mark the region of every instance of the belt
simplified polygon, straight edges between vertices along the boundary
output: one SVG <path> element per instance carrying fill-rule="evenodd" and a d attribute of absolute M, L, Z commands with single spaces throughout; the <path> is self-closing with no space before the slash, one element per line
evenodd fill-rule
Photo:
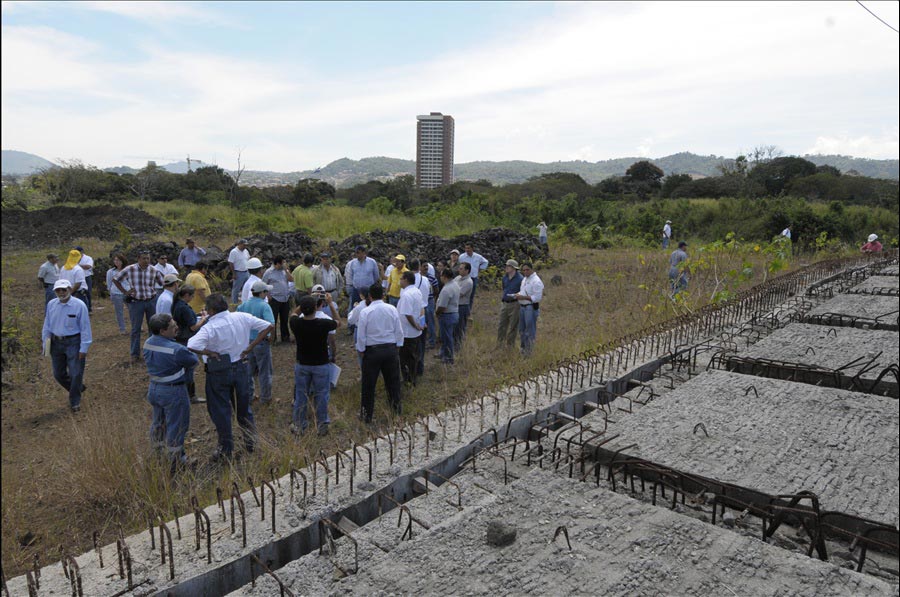
<path fill-rule="evenodd" d="M 52 287 L 55 284 L 51 283 L 44 283 L 44 289 Z"/>
<path fill-rule="evenodd" d="M 179 386 L 186 385 L 187 381 L 179 381 L 177 382 L 169 383 L 151 382 L 157 385 L 160 385 L 169 387 L 174 386 Z"/>
<path fill-rule="evenodd" d="M 53 334 L 52 333 L 52 338 L 56 340 L 61 341 L 70 339 L 75 338 L 80 336 L 80 333 L 75 333 L 77 334 L 73 334 L 66 336 L 61 336 Z"/>
<path fill-rule="evenodd" d="M 504 298 L 503 300 L 502 298 L 502 302 L 507 303 L 513 303 L 517 302 L 517 299 L 508 299 Z"/>
<path fill-rule="evenodd" d="M 520 304 L 520 307 L 525 308 L 529 307 L 533 307 L 534 306 L 533 303 L 528 303 L 530 304 L 523 304 L 525 305 Z"/>
<path fill-rule="evenodd" d="M 366 350 L 373 348 L 395 347 L 396 347 L 396 343 L 383 343 L 385 344 L 372 345 L 368 345 L 366 346 Z"/>

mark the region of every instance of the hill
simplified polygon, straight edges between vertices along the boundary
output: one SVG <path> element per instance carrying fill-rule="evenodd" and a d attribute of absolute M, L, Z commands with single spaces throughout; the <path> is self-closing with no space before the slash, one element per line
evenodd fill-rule
<path fill-rule="evenodd" d="M 24 152 L 12 150 L 2 150 L 2 175 L 28 175 L 45 168 L 54 166 L 55 164 L 39 156 Z"/>

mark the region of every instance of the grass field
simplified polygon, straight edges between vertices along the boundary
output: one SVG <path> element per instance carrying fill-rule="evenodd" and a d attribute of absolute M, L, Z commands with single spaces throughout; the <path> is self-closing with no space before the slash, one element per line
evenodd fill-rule
<path fill-rule="evenodd" d="M 119 335 L 109 299 L 97 299 L 92 321 L 94 342 L 87 359 L 83 408 L 77 416 L 70 415 L 65 392 L 53 381 L 49 360 L 37 355 L 43 315 L 42 291 L 34 277 L 47 249 L 2 253 L 2 302 L 4 335 L 12 335 L 22 344 L 3 376 L 2 417 L 2 564 L 7 577 L 21 572 L 36 552 L 43 562 L 59 558 L 59 545 L 72 554 L 91 548 L 91 534 L 97 529 L 108 542 L 119 525 L 128 533 L 142 529 L 149 514 L 159 512 L 170 517 L 175 504 L 184 513 L 193 494 L 204 504 L 215 500 L 215 487 L 228 487 L 233 480 L 246 488 L 246 479 L 286 473 L 290 465 L 302 466 L 308 455 L 348 447 L 351 441 L 366 441 L 366 430 L 356 417 L 359 407 L 358 369 L 349 337 L 340 329 L 338 362 L 345 371 L 331 398 L 332 435 L 322 439 L 310 434 L 298 440 L 289 433 L 295 347 L 278 343 L 273 349 L 275 372 L 273 405 L 254 406 L 260 438 L 258 452 L 222 469 L 206 463 L 217 441 L 204 406 L 192 406 L 187 451 L 201 466 L 172 480 L 151 454 L 148 435 L 150 408 L 146 401 L 147 375 L 144 367 L 128 367 L 129 336 Z M 468 341 L 455 367 L 444 369 L 428 354 L 424 382 L 403 396 L 405 419 L 441 410 L 521 374 L 545 370 L 555 361 L 700 306 L 724 286 L 736 291 L 762 281 L 765 255 L 750 248 L 717 253 L 714 266 L 697 272 L 685 300 L 674 303 L 668 298 L 666 274 L 668 250 L 593 250 L 563 245 L 551 248 L 556 266 L 539 272 L 548 287 L 539 322 L 537 346 L 532 357 L 524 360 L 517 352 L 495 347 L 498 291 L 479 287 Z M 294 223 L 335 239 L 361 229 L 397 227 L 406 221 L 336 208 L 327 212 L 334 222 L 311 221 L 296 213 Z M 384 431 L 396 424 L 389 414 L 383 389 L 379 383 L 376 417 L 379 430 Z M 154 215 L 208 221 L 217 214 L 200 205 L 197 212 L 177 213 L 162 210 Z M 197 234 L 200 245 L 249 231 L 242 229 Z M 80 242 L 94 255 L 107 254 L 113 243 L 81 238 Z M 752 264 L 755 273 L 745 280 L 725 275 Z M 173 227 L 168 238 L 177 238 L 187 231 Z M 549 285 L 552 275 L 562 276 L 562 286 Z M 198 371 L 197 386 L 203 388 L 204 374 Z"/>

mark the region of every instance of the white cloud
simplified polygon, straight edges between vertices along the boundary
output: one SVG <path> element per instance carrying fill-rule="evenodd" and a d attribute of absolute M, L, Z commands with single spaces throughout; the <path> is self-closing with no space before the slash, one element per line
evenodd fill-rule
<path fill-rule="evenodd" d="M 821 151 L 883 158 L 897 156 L 897 38 L 855 4 L 690 3 L 610 4 L 564 5 L 555 18 L 510 31 L 486 43 L 460 49 L 423 64 L 409 63 L 352 77 L 336 73 L 318 73 L 302 66 L 313 56 L 294 56 L 289 63 L 231 58 L 211 51 L 185 54 L 168 43 L 153 41 L 140 45 L 144 57 L 127 62 L 107 57 L 97 42 L 45 28 L 3 27 L 3 146 L 24 146 L 28 140 L 37 154 L 81 156 L 100 165 L 122 162 L 123 155 L 189 151 L 201 159 L 231 154 L 241 145 L 252 168 L 292 170 L 318 166 L 336 157 L 380 155 L 413 158 L 415 115 L 437 109 L 457 118 L 457 161 L 599 159 L 635 154 L 652 157 L 680 151 L 734 155 L 740 147 L 774 143 L 789 153 Z M 90 10 L 109 10 L 137 19 L 197 18 L 207 5 L 88 3 Z M 81 95 L 113 103 L 100 114 L 90 114 L 65 100 Z M 886 20 L 896 22 L 897 3 L 868 5 Z M 42 105 L 40 93 L 52 93 L 57 104 Z M 882 135 L 884 125 L 895 127 L 893 134 Z"/>

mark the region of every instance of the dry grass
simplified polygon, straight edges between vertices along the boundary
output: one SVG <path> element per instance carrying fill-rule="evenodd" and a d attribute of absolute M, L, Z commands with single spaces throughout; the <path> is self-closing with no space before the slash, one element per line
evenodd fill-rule
<path fill-rule="evenodd" d="M 72 553 L 90 549 L 92 531 L 101 529 L 107 541 L 118 524 L 128 533 L 144 528 L 148 512 L 172 512 L 173 503 L 184 513 L 192 494 L 205 504 L 215 500 L 215 487 L 229 488 L 231 482 L 268 477 L 272 468 L 284 475 L 291 463 L 301 466 L 309 454 L 349 447 L 350 441 L 365 441 L 368 434 L 356 417 L 359 406 L 358 369 L 348 336 L 339 329 L 339 363 L 344 369 L 342 382 L 331 398 L 332 434 L 326 438 L 295 438 L 289 434 L 294 346 L 279 344 L 273 348 L 275 368 L 274 405 L 254 408 L 261 441 L 257 453 L 223 469 L 204 465 L 171 481 L 162 465 L 151 456 L 147 431 L 150 409 L 146 401 L 147 377 L 144 368 L 127 368 L 129 337 L 118 335 L 109 299 L 98 299 L 93 319 L 94 343 L 88 357 L 83 411 L 76 417 L 70 416 L 64 391 L 53 381 L 49 361 L 36 356 L 43 306 L 34 275 L 43 258 L 44 250 L 3 253 L 3 327 L 15 319 L 25 346 L 4 376 L 2 403 L 2 564 L 7 575 L 19 574 L 34 552 L 45 562 L 58 556 L 58 545 Z M 701 305 L 712 292 L 713 282 L 708 279 L 684 303 L 674 304 L 667 297 L 665 272 L 668 252 L 648 251 L 640 259 L 636 251 L 621 250 L 599 251 L 563 246 L 553 250 L 559 264 L 541 274 L 548 287 L 538 326 L 538 342 L 533 356 L 525 361 L 516 353 L 496 348 L 497 291 L 479 288 L 469 340 L 455 367 L 445 370 L 428 354 L 425 381 L 403 398 L 406 419 L 442 410 L 497 383 L 547 368 L 555 361 Z M 187 449 L 190 456 L 204 464 L 215 446 L 215 432 L 203 407 L 194 405 Z M 387 409 L 383 389 L 379 388 L 376 417 L 382 430 L 394 425 Z M 84 244 L 100 255 L 110 247 L 86 238 Z M 722 267 L 735 267 L 743 257 L 733 255 Z M 549 285 L 553 274 L 564 278 L 561 286 Z M 198 388 L 203 388 L 203 373 L 198 374 Z"/>

